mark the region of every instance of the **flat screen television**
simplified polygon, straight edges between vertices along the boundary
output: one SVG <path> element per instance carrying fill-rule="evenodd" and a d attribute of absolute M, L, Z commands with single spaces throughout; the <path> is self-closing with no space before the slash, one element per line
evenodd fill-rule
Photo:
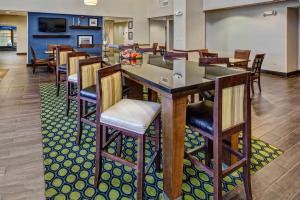
<path fill-rule="evenodd" d="M 39 20 L 39 32 L 66 32 L 66 19 L 64 18 L 46 18 L 40 17 Z"/>

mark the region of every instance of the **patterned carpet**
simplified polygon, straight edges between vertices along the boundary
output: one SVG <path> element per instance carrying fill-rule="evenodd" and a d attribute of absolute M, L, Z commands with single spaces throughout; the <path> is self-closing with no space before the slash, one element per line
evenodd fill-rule
<path fill-rule="evenodd" d="M 95 146 L 95 129 L 89 126 L 85 126 L 83 131 L 82 142 L 80 146 L 76 146 L 76 104 L 72 102 L 70 116 L 66 118 L 65 111 L 65 107 L 64 86 L 62 90 L 60 97 L 56 97 L 55 93 L 56 89 L 54 84 L 43 84 L 40 86 L 41 94 L 41 112 L 43 144 L 46 190 L 46 199 L 133 199 L 136 194 L 136 173 L 130 168 L 109 160 L 105 159 L 101 177 L 101 182 L 98 188 L 93 187 L 94 178 Z M 212 178 L 202 171 L 197 170 L 188 160 L 184 160 L 183 195 L 184 199 L 212 199 L 213 191 L 212 182 Z M 251 169 L 252 173 L 257 171 L 282 154 L 282 151 L 260 140 L 252 139 L 252 150 Z M 163 175 L 154 171 L 154 166 L 149 171 L 146 177 L 145 187 L 145 199 L 162 199 Z M 223 185 L 223 193 L 228 192 L 242 182 L 241 173 L 238 171 L 224 178 Z M 122 156 L 131 161 L 136 160 L 136 144 L 131 138 L 125 138 L 122 152 Z M 185 148 L 189 149 L 203 143 L 203 139 L 187 128 L 186 131 Z M 145 154 L 147 158 L 146 162 L 148 162 L 154 146 L 151 142 L 147 142 Z M 115 151 L 115 144 L 113 143 L 109 149 L 111 153 Z M 199 152 L 198 157 L 204 158 L 203 154 Z M 150 128 L 149 134 L 153 133 L 153 128 Z"/>

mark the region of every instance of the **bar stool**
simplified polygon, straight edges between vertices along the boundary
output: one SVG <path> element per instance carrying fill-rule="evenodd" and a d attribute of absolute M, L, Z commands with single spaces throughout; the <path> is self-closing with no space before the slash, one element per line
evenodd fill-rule
<path fill-rule="evenodd" d="M 68 46 L 57 46 L 55 51 L 56 51 L 56 87 L 57 87 L 56 96 L 59 96 L 61 80 L 61 76 L 62 74 L 66 74 L 67 68 L 67 57 L 68 53 L 69 53 L 73 52 L 73 48 Z"/>
<path fill-rule="evenodd" d="M 186 156 L 190 161 L 213 177 L 214 197 L 215 200 L 222 199 L 222 181 L 224 177 L 243 166 L 243 172 L 244 184 L 247 200 L 252 199 L 250 175 L 251 134 L 251 115 L 250 92 L 250 78 L 249 73 L 223 77 L 216 80 L 215 93 L 215 101 L 213 102 L 206 100 L 202 102 L 188 105 L 187 110 L 187 125 L 192 129 L 200 133 L 206 140 L 206 145 L 202 147 L 197 147 L 186 152 Z M 243 146 L 242 153 L 232 148 L 225 139 L 242 131 Z M 224 158 L 222 154 L 223 150 L 227 150 L 239 160 L 232 164 L 225 169 L 222 169 L 222 162 Z M 206 150 L 205 159 L 205 164 L 200 161 L 195 155 L 199 150 Z M 213 158 L 213 167 L 211 167 L 211 158 Z"/>
<path fill-rule="evenodd" d="M 71 100 L 77 100 L 77 93 L 74 93 L 72 89 L 72 86 L 77 85 L 78 79 L 77 71 L 78 67 L 79 60 L 86 59 L 88 55 L 87 53 L 83 52 L 71 52 L 73 53 L 68 53 L 67 65 L 67 69 L 66 73 L 67 75 L 66 88 L 66 113 L 67 117 L 69 114 L 70 104 Z"/>
<path fill-rule="evenodd" d="M 137 170 L 137 199 L 141 200 L 143 199 L 145 175 L 148 171 L 153 163 L 155 162 L 156 168 L 160 169 L 160 156 L 161 152 L 160 143 L 160 116 L 161 108 L 160 104 L 152 102 L 128 99 L 122 99 L 122 76 L 121 65 L 118 64 L 113 66 L 101 69 L 97 72 L 97 101 L 96 116 L 97 120 L 96 137 L 96 162 L 94 186 L 97 187 L 99 182 L 102 166 L 102 159 L 107 158 L 111 160 L 116 161 L 133 168 L 133 169 Z M 138 145 L 137 149 L 138 153 L 137 164 L 124 159 L 121 156 L 121 149 L 117 150 L 117 155 L 110 154 L 107 150 L 108 146 L 117 138 L 121 137 L 126 136 L 137 139 Z M 153 138 L 155 142 L 155 152 L 145 168 L 145 146 L 146 132 L 153 121 L 155 125 L 155 138 Z M 105 133 L 102 132 L 107 128 L 112 128 L 114 131 L 107 141 L 102 138 L 106 138 Z M 122 141 L 118 146 L 122 147 Z"/>

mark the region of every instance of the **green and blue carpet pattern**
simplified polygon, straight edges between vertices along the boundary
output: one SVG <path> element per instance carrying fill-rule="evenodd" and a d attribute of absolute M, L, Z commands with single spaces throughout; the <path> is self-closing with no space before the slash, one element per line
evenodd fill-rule
<path fill-rule="evenodd" d="M 55 199 L 59 200 L 68 199 L 133 199 L 136 195 L 136 175 L 134 170 L 119 163 L 108 160 L 104 160 L 104 164 L 101 176 L 101 182 L 97 188 L 93 187 L 94 178 L 95 154 L 95 128 L 89 126 L 85 126 L 83 131 L 82 142 L 80 146 L 76 146 L 76 137 L 77 133 L 76 128 L 77 121 L 76 112 L 76 102 L 72 103 L 69 118 L 65 114 L 65 90 L 62 86 L 60 97 L 56 97 L 55 93 L 56 91 L 55 85 L 50 83 L 40 85 L 41 99 L 41 112 L 43 144 L 46 189 L 45 194 L 47 199 Z M 213 193 L 212 178 L 202 171 L 195 168 L 188 160 L 184 160 L 184 173 L 182 190 L 184 199 L 212 199 Z M 260 140 L 252 139 L 252 148 L 251 171 L 254 173 L 282 154 L 282 151 Z M 155 172 L 154 165 L 149 171 L 145 179 L 145 199 L 162 199 L 163 179 L 163 174 Z M 136 145 L 134 140 L 129 138 L 125 138 L 122 151 L 122 156 L 131 161 L 136 160 Z M 223 185 L 224 193 L 234 189 L 238 184 L 242 183 L 242 179 L 240 171 L 238 171 L 224 178 Z M 193 133 L 190 129 L 186 128 L 185 147 L 188 149 L 202 144 L 203 140 L 197 133 Z M 147 162 L 153 152 L 154 145 L 150 142 L 147 142 L 146 151 Z M 114 142 L 109 149 L 112 154 L 115 150 Z M 199 158 L 203 158 L 204 154 L 198 153 Z M 151 128 L 148 132 L 151 134 L 154 130 Z"/>

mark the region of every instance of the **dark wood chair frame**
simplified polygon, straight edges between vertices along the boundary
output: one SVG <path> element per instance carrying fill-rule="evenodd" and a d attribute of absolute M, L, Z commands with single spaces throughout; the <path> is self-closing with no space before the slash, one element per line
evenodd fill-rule
<path fill-rule="evenodd" d="M 56 49 L 56 53 L 55 51 L 56 55 L 56 86 L 57 90 L 56 92 L 56 96 L 59 96 L 60 90 L 60 84 L 65 80 L 61 80 L 61 75 L 64 74 L 66 75 L 66 70 L 62 70 L 59 68 L 60 64 L 60 53 L 63 52 L 68 52 L 68 51 L 72 52 L 74 51 L 72 47 L 66 46 L 57 46 Z"/>
<path fill-rule="evenodd" d="M 161 56 L 165 56 L 164 55 L 166 51 L 166 46 L 159 46 L 159 51 Z"/>
<path fill-rule="evenodd" d="M 101 78 L 111 75 L 117 72 L 122 72 L 120 63 L 116 65 L 98 70 L 97 77 L 97 97 L 96 116 L 97 120 L 96 135 L 96 162 L 95 173 L 94 186 L 97 187 L 100 180 L 100 176 L 102 167 L 102 159 L 107 158 L 114 161 L 119 162 L 136 170 L 137 170 L 137 199 L 142 200 L 144 195 L 144 187 L 145 175 L 155 161 L 156 170 L 160 170 L 161 162 L 161 138 L 160 134 L 161 126 L 160 114 L 154 119 L 155 133 L 155 137 L 147 137 L 146 134 L 140 134 L 117 127 L 100 122 L 101 114 L 102 110 L 101 105 L 101 98 L 102 94 L 101 85 Z M 121 158 L 122 137 L 124 136 L 131 137 L 137 139 L 138 147 L 138 153 L 137 164 Z M 155 142 L 155 153 L 151 158 L 149 163 L 145 166 L 145 139 L 149 139 Z M 117 139 L 117 150 L 115 155 L 108 153 L 107 149 L 110 144 Z M 109 139 L 107 136 L 107 128 L 111 128 L 114 130 Z"/>
<path fill-rule="evenodd" d="M 261 69 L 263 61 L 265 57 L 265 54 L 257 54 L 255 57 L 255 58 L 252 65 L 251 81 L 251 85 L 252 95 L 254 95 L 254 82 L 257 82 L 258 84 L 259 91 L 261 94 Z"/>
<path fill-rule="evenodd" d="M 218 57 L 218 53 L 212 53 L 206 52 L 202 52 L 202 57 L 205 58 L 217 58 Z"/>
<path fill-rule="evenodd" d="M 249 60 L 250 54 L 251 54 L 251 50 L 244 50 L 236 49 L 234 53 L 234 58 L 237 59 L 242 59 Z M 242 63 L 238 63 L 234 65 L 234 67 L 238 67 L 246 69 L 248 68 L 248 62 L 240 62 Z"/>
<path fill-rule="evenodd" d="M 93 64 L 100 63 L 100 68 L 102 68 L 106 66 L 101 57 L 93 57 L 83 60 L 79 60 L 79 63 L 77 71 L 77 77 L 78 75 L 77 82 L 77 121 L 78 119 L 77 128 L 77 133 L 78 131 L 77 140 L 77 145 L 79 145 L 81 141 L 82 131 L 83 126 L 82 123 L 84 123 L 94 127 L 96 127 L 96 121 L 92 121 L 88 119 L 90 116 L 96 113 L 96 110 L 95 110 L 88 112 L 87 103 L 91 103 L 95 105 L 97 101 L 94 99 L 83 97 L 79 94 L 82 89 L 82 68 Z"/>
<path fill-rule="evenodd" d="M 33 74 L 35 74 L 36 68 L 40 66 L 48 66 L 49 69 L 49 63 L 50 59 L 39 59 L 37 58 L 35 50 L 31 47 L 30 47 L 32 55 L 32 62 L 33 70 Z"/>
<path fill-rule="evenodd" d="M 209 49 L 201 49 L 198 51 L 199 55 L 200 58 L 204 57 L 203 54 L 204 53 L 209 53 L 208 50 Z"/>
<path fill-rule="evenodd" d="M 251 142 L 251 114 L 250 91 L 250 77 L 249 73 L 235 75 L 216 79 L 215 92 L 213 123 L 213 135 L 195 127 L 189 126 L 194 130 L 200 133 L 206 139 L 206 146 L 195 148 L 185 153 L 185 156 L 195 165 L 199 167 L 211 176 L 213 177 L 214 197 L 215 200 L 222 199 L 222 182 L 223 178 L 239 168 L 243 167 L 243 174 L 246 196 L 248 200 L 252 199 L 250 175 Z M 244 95 L 244 103 L 243 107 L 244 111 L 244 122 L 236 125 L 225 130 L 222 130 L 222 89 L 235 86 L 245 84 Z M 225 139 L 242 131 L 243 133 L 243 148 L 242 153 L 237 151 L 233 150 Z M 222 171 L 223 149 L 228 151 L 233 155 L 237 157 L 238 161 L 232 164 L 226 169 Z M 192 155 L 201 150 L 206 150 L 205 159 L 205 164 Z M 214 161 L 213 168 L 210 168 L 210 164 L 211 156 L 213 156 Z"/>
<path fill-rule="evenodd" d="M 170 52 L 166 51 L 164 55 L 164 58 L 167 59 L 171 60 L 175 59 L 186 58 L 184 59 L 188 60 L 188 53 L 186 52 Z"/>
<path fill-rule="evenodd" d="M 157 51 L 158 43 L 153 43 L 152 47 L 150 48 L 140 48 L 138 49 L 142 52 L 152 52 L 154 56 L 155 54 L 156 56 Z"/>
<path fill-rule="evenodd" d="M 73 52 L 68 54 L 67 62 L 67 66 L 66 79 L 67 77 L 66 86 L 66 114 L 68 117 L 69 113 L 71 100 L 76 101 L 77 101 L 77 92 L 74 93 L 74 91 L 72 87 L 75 85 L 77 85 L 77 82 L 72 82 L 68 80 L 68 78 L 70 75 L 70 59 L 74 57 L 80 57 L 84 56 L 86 59 L 88 56 L 89 55 L 85 52 Z"/>
<path fill-rule="evenodd" d="M 228 68 L 230 65 L 229 58 L 213 57 L 202 57 L 204 58 L 199 58 L 199 65 L 202 66 L 216 65 L 219 64 L 226 64 Z"/>

